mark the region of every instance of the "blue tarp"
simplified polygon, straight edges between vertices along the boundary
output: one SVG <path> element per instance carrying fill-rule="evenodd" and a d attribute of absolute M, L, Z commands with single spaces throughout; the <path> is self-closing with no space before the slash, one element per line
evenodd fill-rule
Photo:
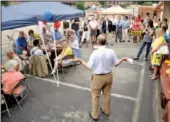
<path fill-rule="evenodd" d="M 32 25 L 38 24 L 36 23 L 39 21 L 46 21 L 46 19 L 44 16 L 44 12 L 46 11 L 50 11 L 53 15 L 52 20 L 48 21 L 51 22 L 63 20 L 67 20 L 76 17 L 81 17 L 85 16 L 84 12 L 68 5 L 58 2 L 24 2 L 19 4 L 18 4 L 7 7 L 2 7 L 2 19 L 1 30 L 5 30 Z"/>

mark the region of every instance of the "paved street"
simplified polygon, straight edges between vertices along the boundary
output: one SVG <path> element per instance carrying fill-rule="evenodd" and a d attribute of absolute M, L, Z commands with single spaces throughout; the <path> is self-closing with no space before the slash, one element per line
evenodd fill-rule
<path fill-rule="evenodd" d="M 10 109 L 12 116 L 11 118 L 8 118 L 7 114 L 2 114 L 2 122 L 92 122 L 88 115 L 91 108 L 91 101 L 90 86 L 91 72 L 87 70 L 81 66 L 77 66 L 67 70 L 64 74 L 60 73 L 60 87 L 57 87 L 53 78 L 49 77 L 43 79 L 39 78 L 28 77 L 27 82 L 29 86 L 32 91 L 28 99 L 22 103 L 24 110 L 22 111 L 17 107 Z M 132 65 L 128 63 L 124 63 L 118 67 L 113 68 L 114 81 L 113 82 L 111 104 L 111 113 L 110 117 L 106 117 L 99 112 L 99 122 L 155 122 L 156 115 L 155 90 L 157 81 L 153 81 L 149 80 L 150 73 L 148 70 L 149 66 L 149 62 L 143 62 L 143 55 L 140 60 Z M 114 49 L 116 53 L 119 58 L 126 56 L 131 58 L 135 56 L 139 46 L 139 44 L 130 43 L 126 42 L 127 43 L 115 43 L 114 46 L 108 46 Z M 88 48 L 82 48 L 82 58 L 87 61 L 91 52 L 90 47 Z"/>

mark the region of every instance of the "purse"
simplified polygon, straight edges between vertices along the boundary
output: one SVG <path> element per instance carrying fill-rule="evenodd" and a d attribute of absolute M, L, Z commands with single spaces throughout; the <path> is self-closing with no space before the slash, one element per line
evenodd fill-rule
<path fill-rule="evenodd" d="M 163 45 L 163 47 L 162 45 L 158 51 L 156 51 L 156 54 L 168 55 L 169 53 L 169 49 L 167 45 Z"/>

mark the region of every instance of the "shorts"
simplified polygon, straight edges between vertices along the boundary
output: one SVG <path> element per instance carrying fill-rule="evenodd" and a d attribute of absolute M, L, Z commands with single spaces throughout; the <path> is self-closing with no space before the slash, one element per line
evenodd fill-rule
<path fill-rule="evenodd" d="M 162 54 L 152 54 L 151 57 L 151 64 L 155 66 L 160 66 L 162 61 Z"/>
<path fill-rule="evenodd" d="M 85 41 L 84 40 L 85 38 L 87 42 L 88 41 L 90 40 L 90 36 L 89 31 L 83 31 L 81 42 Z"/>
<path fill-rule="evenodd" d="M 73 63 L 73 59 L 68 59 L 66 60 L 62 60 L 62 66 L 65 67 L 72 65 L 73 65 L 74 61 Z"/>
<path fill-rule="evenodd" d="M 93 36 L 97 36 L 97 30 L 91 30 L 90 34 L 91 33 L 90 35 Z"/>

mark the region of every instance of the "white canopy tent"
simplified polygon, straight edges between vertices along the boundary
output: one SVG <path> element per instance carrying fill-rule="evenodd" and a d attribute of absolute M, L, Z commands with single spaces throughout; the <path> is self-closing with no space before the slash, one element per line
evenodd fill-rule
<path fill-rule="evenodd" d="M 123 7 L 117 6 L 112 6 L 112 7 L 105 9 L 100 12 L 100 14 L 109 15 L 114 15 L 112 14 L 117 15 L 127 15 L 132 14 L 130 10 L 122 8 Z"/>

